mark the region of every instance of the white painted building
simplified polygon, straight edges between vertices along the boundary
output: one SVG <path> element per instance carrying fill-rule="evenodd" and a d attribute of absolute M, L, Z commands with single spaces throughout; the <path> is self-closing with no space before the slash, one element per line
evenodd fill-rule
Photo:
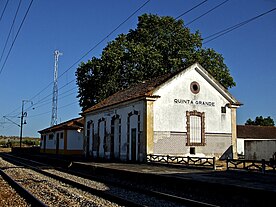
<path fill-rule="evenodd" d="M 40 152 L 45 153 L 55 154 L 74 155 L 82 155 L 83 153 L 83 120 L 85 120 L 81 117 L 82 118 L 78 118 L 67 121 L 39 131 L 41 135 L 41 141 Z"/>
<path fill-rule="evenodd" d="M 219 158 L 236 156 L 236 110 L 241 104 L 224 88 L 200 65 L 197 63 L 173 75 L 169 74 L 138 84 L 128 89 L 117 92 L 101 102 L 83 112 L 85 120 L 84 129 L 85 127 L 84 151 L 87 156 L 92 156 L 96 158 L 116 159 L 128 161 L 144 161 L 147 154 L 175 155 L 184 156 L 214 156 Z"/>
<path fill-rule="evenodd" d="M 264 159 L 268 161 L 269 160 L 271 159 L 276 152 L 276 127 L 272 126 L 264 126 L 244 125 L 238 125 L 237 128 L 237 151 L 239 155 L 243 155 L 245 159 L 250 160 L 260 160 Z"/>

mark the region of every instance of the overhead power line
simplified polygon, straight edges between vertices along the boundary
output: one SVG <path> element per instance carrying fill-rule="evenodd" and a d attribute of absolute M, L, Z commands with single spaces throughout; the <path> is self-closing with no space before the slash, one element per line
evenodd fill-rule
<path fill-rule="evenodd" d="M 48 105 L 53 102 L 49 99 L 46 99 L 46 100 L 39 102 L 41 103 L 36 103 L 36 105 L 33 105 L 25 110 L 26 112 L 29 111 L 34 108 L 36 109 L 46 105 Z M 72 92 L 70 91 L 72 91 L 72 89 L 69 90 L 58 95 L 60 96 L 59 99 L 60 100 L 65 98 L 74 94 L 76 94 L 76 91 Z M 76 89 L 76 88 L 77 87 L 73 88 Z M 65 93 L 68 93 L 69 93 L 69 94 L 68 94 Z M 67 95 L 63 95 L 65 94 L 66 94 Z M 70 92 L 71 92 L 71 93 L 70 93 L 69 92 Z"/>
<path fill-rule="evenodd" d="M 204 16 L 216 9 L 229 1 L 230 0 L 225 0 L 225 1 L 219 4 L 206 12 L 194 19 L 186 24 L 184 25 L 187 26 L 191 24 Z"/>
<path fill-rule="evenodd" d="M 205 40 L 209 38 L 213 38 L 208 41 L 208 42 L 211 41 L 221 36 L 238 28 L 250 22 L 275 10 L 276 10 L 276 8 L 274 8 L 257 16 L 230 27 L 221 31 L 211 35 L 203 39 Z M 93 47 L 86 53 L 77 61 L 68 69 L 62 74 L 62 75 L 69 71 L 73 66 L 88 54 L 100 44 L 107 38 L 112 34 L 110 32 L 110 34 L 106 36 L 106 37 Z M 187 24 L 190 24 L 195 21 L 206 15 L 215 9 L 224 4 L 228 1 L 229 0 L 227 0 L 218 5 L 206 12 L 190 22 Z M 175 19 L 179 18 L 194 9 L 206 2 L 208 0 L 206 0 L 195 6 L 191 9 L 187 11 L 175 18 Z M 76 103 L 79 101 L 74 101 L 76 102 L 70 103 L 67 105 L 59 108 L 63 108 L 69 105 L 71 105 Z M 50 113 L 50 110 L 49 112 L 43 113 L 42 114 Z M 203 42 L 203 44 L 207 43 L 207 42 Z M 34 115 L 34 116 L 38 116 L 39 114 L 38 115 Z M 75 80 L 74 78 L 73 82 Z"/>
<path fill-rule="evenodd" d="M 71 69 L 78 63 L 86 56 L 91 52 L 103 42 L 108 38 L 124 24 L 139 11 L 144 7 L 151 1 L 149 0 L 148 0 L 144 3 L 129 16 L 114 29 L 107 35 L 95 45 L 86 52 L 65 71 L 60 75 L 59 74 L 58 79 L 60 78 Z M 53 84 L 53 81 L 52 81 L 45 87 L 36 94 L 30 99 L 28 100 L 32 100 L 38 96 L 43 92 L 50 86 Z M 12 112 L 8 114 L 10 114 L 17 110 L 19 109 L 17 109 Z M 70 82 L 70 83 L 74 81 L 75 81 L 75 79 L 71 81 Z M 39 101 L 35 104 L 37 104 L 41 101 Z M 75 103 L 77 102 L 73 102 L 73 104 Z M 59 107 L 59 109 L 61 108 L 63 107 Z M 62 86 L 65 87 L 66 85 Z M 50 95 L 46 96 L 47 97 Z M 44 101 L 44 98 L 43 99 Z"/>
<path fill-rule="evenodd" d="M 36 109 L 48 104 L 52 103 L 51 99 L 52 93 L 50 93 L 44 97 L 37 102 L 34 102 L 31 106 L 26 108 L 25 111 L 27 112 L 33 109 L 34 108 Z M 5 116 L 16 118 L 20 115 L 20 108 L 22 107 L 19 107 L 17 108 Z M 74 87 L 68 90 L 61 93 L 60 96 L 60 100 L 64 98 L 69 96 L 70 95 L 74 94 L 76 92 L 69 93 L 71 94 L 63 95 L 70 92 L 78 88 L 75 85 Z M 65 84 L 61 87 L 58 89 L 60 90 L 64 88 L 74 81 L 75 79 L 69 82 L 70 83 Z M 16 112 L 16 115 L 12 115 L 12 114 Z"/>
<path fill-rule="evenodd" d="M 33 105 L 25 109 L 26 112 L 32 110 L 34 108 L 38 108 L 47 104 L 44 103 L 47 102 L 51 103 L 51 99 L 52 93 L 49 93 L 38 101 L 33 103 Z M 16 118 L 21 115 L 20 114 L 21 112 L 20 113 L 21 105 L 14 110 L 8 114 L 4 115 L 12 118 Z M 60 99 L 64 99 L 62 98 L 66 97 L 70 95 L 62 96 L 61 95 L 62 95 L 72 91 L 78 88 L 75 85 L 74 87 L 66 91 L 61 93 L 60 95 L 61 96 Z M 61 90 L 67 86 L 75 81 L 75 79 L 73 79 L 59 88 L 59 90 Z M 74 93 L 70 93 L 71 96 Z"/>
<path fill-rule="evenodd" d="M 19 112 L 17 114 L 17 115 L 12 115 L 12 114 L 20 110 L 21 106 L 19 106 L 11 112 L 5 115 L 6 116 L 12 117 L 10 116 L 15 117 L 17 117 L 18 116 Z"/>
<path fill-rule="evenodd" d="M 119 28 L 132 17 L 148 3 L 151 1 L 149 0 L 143 4 L 128 17 L 114 29 L 106 36 L 100 41 L 95 45 L 88 51 L 85 53 L 76 61 L 65 71 L 57 78 L 59 78 L 69 71 L 69 70 L 73 68 L 73 66 L 77 64 L 80 61 L 92 51 L 104 41 Z M 176 19 L 177 19 L 187 14 L 198 7 L 207 2 L 209 0 L 204 0 L 204 1 L 196 5 L 190 9 L 182 13 L 182 14 L 175 18 Z M 29 100 L 32 100 L 48 88 L 53 82 L 51 82 L 37 94 Z M 44 101 L 48 96 L 49 98 L 50 94 L 43 98 Z M 77 79 L 73 79 L 73 80 L 69 82 L 71 82 Z M 39 104 L 41 100 L 39 102 L 34 104 Z"/>
<path fill-rule="evenodd" d="M 36 106 L 35 109 L 39 108 L 43 106 L 48 105 L 53 102 L 49 101 L 46 101 L 44 102 L 43 102 Z M 75 92 L 70 92 L 72 93 L 66 95 L 60 96 L 59 100 L 60 98 L 60 100 L 70 96 L 76 94 Z M 25 110 L 28 111 L 30 110 Z"/>
<path fill-rule="evenodd" d="M 5 43 L 4 47 L 2 51 L 0 59 L 0 63 L 1 63 L 4 53 L 6 49 L 7 43 L 8 45 L 8 41 L 10 38 L 10 36 L 16 20 L 18 13 L 19 10 L 22 2 L 22 0 L 20 0 L 16 10 L 16 12 L 13 19 L 8 35 L 6 40 Z M 2 71 L 1 69 L 0 73 L 0 75 Z"/>
<path fill-rule="evenodd" d="M 59 106 L 59 110 L 63 108 L 69 107 L 70 106 L 76 103 L 78 103 L 78 101 L 74 101 L 74 102 L 64 105 L 60 107 Z M 46 112 L 45 112 L 38 114 L 30 116 L 29 117 L 29 118 L 39 116 L 46 114 L 48 114 L 52 112 L 50 111 Z"/>
<path fill-rule="evenodd" d="M 100 41 L 95 45 L 88 51 L 85 53 L 76 61 L 65 71 L 57 78 L 59 78 L 69 71 L 69 70 L 73 68 L 74 64 L 75 65 L 91 52 L 98 46 L 103 42 L 118 29 L 132 17 L 147 4 L 151 1 L 149 0 L 148 0 L 137 9 L 121 23 L 107 35 Z M 198 7 L 207 2 L 209 0 L 204 0 L 204 1 L 196 5 L 190 9 L 182 13 L 182 14 L 175 18 L 176 19 L 181 17 L 187 14 Z M 53 82 L 50 83 L 38 93 L 29 100 L 32 100 L 42 93 L 44 91 L 50 86 L 51 86 Z M 45 103 L 45 99 L 52 95 L 50 94 L 49 94 L 42 99 L 36 103 L 33 104 L 34 107 L 37 103 L 37 105 L 42 102 Z M 77 79 L 73 79 L 70 83 L 76 80 Z M 60 88 L 60 89 L 66 86 L 65 84 L 64 86 Z M 74 87 L 73 89 L 70 90 L 74 90 Z M 75 103 L 77 102 L 72 102 Z M 28 110 L 27 108 L 26 110 Z M 43 114 L 45 114 L 44 112 Z"/>
<path fill-rule="evenodd" d="M 9 0 L 7 0 L 3 10 L 0 18 L 0 23 L 2 19 L 5 12 L 7 6 L 9 2 Z"/>
<path fill-rule="evenodd" d="M 74 64 L 75 65 L 91 52 L 99 45 L 104 41 L 120 27 L 126 22 L 140 10 L 148 3 L 151 1 L 149 0 L 143 4 L 136 10 L 125 20 L 121 23 L 113 30 L 106 36 L 94 46 L 88 51 L 84 54 L 75 62 L 65 71 L 57 78 L 59 78 L 69 71 L 69 70 L 73 68 Z M 190 9 L 182 13 L 182 14 L 175 18 L 176 19 L 177 19 L 187 14 L 193 10 L 197 8 L 207 2 L 209 0 L 205 0 L 200 3 L 196 5 Z M 32 100 L 39 95 L 49 87 L 53 82 L 50 83 L 38 93 L 29 100 Z M 33 105 L 38 105 L 42 102 L 45 103 L 45 99 L 49 97 L 51 94 L 48 95 Z M 75 77 L 70 83 L 76 80 Z M 66 86 L 65 84 L 64 86 L 60 88 L 60 89 Z M 204 15 L 205 15 L 208 13 L 206 12 Z M 195 21 L 200 18 L 197 18 Z M 73 102 L 73 104 L 75 103 L 77 102 Z M 210 13 L 211 11 L 207 12 Z M 42 106 L 40 105 L 41 106 L 36 106 L 38 107 Z M 72 90 L 75 88 L 71 89 Z M 213 8 L 212 10 L 214 10 Z M 44 103 L 43 105 L 45 105 Z M 43 114 L 45 114 L 44 112 Z"/>
<path fill-rule="evenodd" d="M 80 61 L 92 51 L 104 41 L 119 28 L 132 17 L 148 3 L 151 1 L 149 0 L 143 4 L 128 17 L 114 29 L 106 36 L 100 41 L 95 45 L 88 51 L 84 54 L 75 62 L 65 71 L 57 78 L 59 78 L 69 71 L 69 70 L 73 68 L 73 66 L 77 64 Z M 193 10 L 197 8 L 207 2 L 209 0 L 205 0 L 200 3 L 196 5 L 190 9 L 182 13 L 182 14 L 175 18 L 176 19 L 177 19 L 187 14 Z M 33 104 L 33 106 L 37 105 L 42 106 L 38 104 L 42 103 L 41 102 L 45 104 L 42 105 L 45 105 L 46 100 L 47 102 L 47 98 L 51 96 L 51 93 L 40 100 L 36 103 Z M 39 95 L 44 91 L 50 86 L 51 86 L 53 82 L 50 83 L 38 93 L 29 100 L 32 100 Z M 74 79 L 70 81 L 70 83 L 76 80 L 76 78 L 74 78 Z M 66 86 L 67 85 L 65 85 L 60 88 L 60 89 Z M 72 90 L 76 89 L 74 88 L 70 89 Z M 25 109 L 28 110 L 28 109 L 29 108 Z M 41 113 L 44 114 L 46 114 L 45 113 Z M 29 109 L 31 108 L 30 106 Z M 74 103 L 76 103 L 75 101 Z M 45 112 L 47 113 L 49 112 Z"/>
<path fill-rule="evenodd" d="M 203 44 L 205 44 L 214 40 L 234 30 L 238 29 L 238 28 L 243 26 L 255 20 L 272 12 L 276 10 L 276 8 L 274 8 L 261 14 L 247 20 L 230 27 L 227 28 L 215 33 L 204 38 L 203 39 L 208 41 L 204 41 Z M 208 39 L 210 40 L 207 40 Z"/>
<path fill-rule="evenodd" d="M 78 63 L 91 52 L 96 48 L 103 42 L 107 39 L 108 39 L 110 35 L 111 35 L 117 30 L 132 17 L 139 11 L 147 4 L 151 1 L 149 0 L 148 0 L 143 4 L 129 16 L 121 23 L 106 36 L 100 41 L 89 50 L 85 53 L 75 62 L 65 71 L 58 77 L 61 77 L 62 76 L 69 71 L 72 67 Z"/>
<path fill-rule="evenodd" d="M 107 35 L 101 40 L 86 52 L 79 58 L 66 70 L 60 75 L 59 74 L 58 79 L 60 78 L 70 70 L 85 57 L 96 48 L 103 42 L 107 39 L 108 39 L 110 35 L 111 35 L 116 31 L 132 17 L 145 6 L 151 1 L 149 0 L 148 0 L 144 3 L 129 16 L 114 29 Z M 53 81 L 52 81 L 44 88 L 40 91 L 34 96 L 29 100 L 32 100 L 42 93 L 44 91 L 50 86 L 52 85 Z"/>
<path fill-rule="evenodd" d="M 183 13 L 175 18 L 176 19 L 178 19 L 183 16 L 195 9 L 208 1 L 209 0 L 204 0 L 204 1 L 200 3 L 188 10 Z"/>
<path fill-rule="evenodd" d="M 4 68 L 10 54 L 16 40 L 23 25 L 23 23 L 24 23 L 27 16 L 32 5 L 33 1 L 34 0 L 31 0 L 31 1 L 28 7 L 27 11 L 26 11 L 22 21 L 21 22 L 21 23 L 18 30 L 12 43 L 8 53 L 2 67 L 1 66 L 0 74 L 0 76 L 3 70 L 3 68 Z"/>

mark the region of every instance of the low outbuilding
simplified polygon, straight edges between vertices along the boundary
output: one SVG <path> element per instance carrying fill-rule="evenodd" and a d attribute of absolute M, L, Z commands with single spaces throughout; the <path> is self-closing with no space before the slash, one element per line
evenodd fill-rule
<path fill-rule="evenodd" d="M 264 159 L 268 161 L 276 155 L 276 127 L 272 126 L 266 126 L 244 125 L 238 125 L 237 128 L 237 146 L 238 154 L 243 156 L 247 160 L 260 160 Z"/>
<path fill-rule="evenodd" d="M 40 152 L 43 153 L 57 154 L 68 155 L 82 155 L 83 153 L 83 124 L 84 120 L 81 116 L 80 118 L 76 118 L 45 129 L 38 131 L 41 135 L 41 141 Z"/>

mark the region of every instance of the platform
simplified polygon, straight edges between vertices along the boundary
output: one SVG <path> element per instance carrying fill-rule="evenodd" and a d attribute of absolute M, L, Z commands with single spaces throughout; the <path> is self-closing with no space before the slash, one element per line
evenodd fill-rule
<path fill-rule="evenodd" d="M 251 172 L 232 170 L 224 170 L 216 171 L 209 169 L 200 169 L 180 167 L 172 167 L 156 165 L 146 164 L 139 164 L 117 163 L 106 163 L 84 162 L 74 162 L 74 166 L 84 166 L 92 168 L 94 171 L 98 170 L 107 170 L 118 173 L 129 173 L 154 175 L 169 178 L 172 180 L 192 181 L 197 182 L 215 184 L 224 185 L 234 187 L 239 187 L 258 190 L 270 192 L 276 193 L 276 175 L 267 174 L 263 174 L 256 172 Z"/>

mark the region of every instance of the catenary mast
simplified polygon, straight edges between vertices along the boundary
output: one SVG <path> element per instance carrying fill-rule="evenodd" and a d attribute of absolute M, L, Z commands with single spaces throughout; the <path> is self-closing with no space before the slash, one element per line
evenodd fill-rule
<path fill-rule="evenodd" d="M 58 76 L 58 60 L 60 55 L 62 55 L 63 54 L 58 51 L 59 50 L 55 50 L 54 53 L 55 64 L 54 67 L 54 81 L 53 92 L 52 105 L 52 109 L 51 126 L 58 124 L 57 123 L 57 108 L 58 92 L 58 86 L 57 82 Z"/>

